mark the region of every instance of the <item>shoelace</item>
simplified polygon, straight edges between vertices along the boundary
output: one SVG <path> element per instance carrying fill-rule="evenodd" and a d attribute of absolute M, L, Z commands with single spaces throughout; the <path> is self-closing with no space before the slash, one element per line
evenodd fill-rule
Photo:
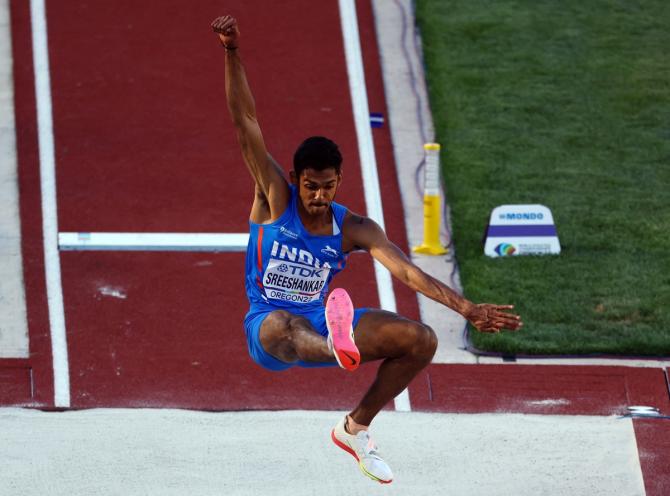
<path fill-rule="evenodd" d="M 363 451 L 366 455 L 375 457 L 376 458 L 380 458 L 378 451 L 378 448 L 370 437 L 368 431 L 360 431 L 356 436 L 363 447 Z"/>

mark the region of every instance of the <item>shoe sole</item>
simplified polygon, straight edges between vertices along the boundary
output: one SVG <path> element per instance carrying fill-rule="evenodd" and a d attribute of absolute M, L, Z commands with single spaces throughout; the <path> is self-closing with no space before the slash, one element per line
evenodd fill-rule
<path fill-rule="evenodd" d="M 393 479 L 388 480 L 384 480 L 377 477 L 367 471 L 357 455 L 351 448 L 344 443 L 338 440 L 335 434 L 335 429 L 332 429 L 331 434 L 331 438 L 335 445 L 342 449 L 353 456 L 355 458 L 362 473 L 369 478 L 381 484 L 387 484 L 391 483 Z"/>
<path fill-rule="evenodd" d="M 353 371 L 358 368 L 360 361 L 360 353 L 354 341 L 352 324 L 354 313 L 353 305 L 349 296 L 345 290 L 341 288 L 336 288 L 331 292 L 326 303 L 325 314 L 327 327 L 330 335 L 335 357 L 339 365 L 346 370 Z"/>

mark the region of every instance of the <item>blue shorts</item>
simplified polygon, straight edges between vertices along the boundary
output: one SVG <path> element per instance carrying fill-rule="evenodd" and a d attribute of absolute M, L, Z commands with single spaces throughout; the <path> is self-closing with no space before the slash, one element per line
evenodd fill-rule
<path fill-rule="evenodd" d="M 244 326 L 247 339 L 248 350 L 251 357 L 256 363 L 267 369 L 274 371 L 280 371 L 285 370 L 294 366 L 307 367 L 319 367 L 336 366 L 338 362 L 308 362 L 298 361 L 291 363 L 282 362 L 265 351 L 260 341 L 259 335 L 261 326 L 264 320 L 272 311 L 281 309 L 277 308 L 269 310 L 267 308 L 259 309 L 252 306 L 245 317 Z M 325 307 L 306 312 L 292 309 L 287 311 L 297 316 L 305 317 L 312 325 L 317 332 L 325 337 L 328 333 L 325 317 Z M 354 311 L 353 328 L 355 329 L 361 316 L 371 309 L 365 308 L 361 308 Z"/>

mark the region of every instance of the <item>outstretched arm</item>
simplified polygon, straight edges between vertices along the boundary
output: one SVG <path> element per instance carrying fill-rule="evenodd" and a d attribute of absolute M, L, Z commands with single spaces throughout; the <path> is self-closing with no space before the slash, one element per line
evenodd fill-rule
<path fill-rule="evenodd" d="M 462 315 L 474 325 L 481 332 L 497 333 L 504 329 L 517 330 L 523 326 L 519 316 L 507 312 L 514 307 L 510 305 L 474 304 L 457 293 L 440 281 L 426 273 L 415 265 L 411 261 L 396 245 L 391 242 L 378 224 L 368 218 L 351 214 L 346 222 L 346 234 L 347 240 L 355 248 L 367 250 L 373 257 L 381 263 L 396 277 L 412 289 L 454 310 Z"/>
<path fill-rule="evenodd" d="M 229 16 L 224 16 L 216 19 L 212 22 L 212 30 L 217 33 L 225 51 L 225 89 L 229 111 L 236 129 L 244 160 L 256 184 L 256 189 L 265 197 L 273 219 L 279 217 L 285 209 L 289 198 L 288 184 L 284 176 L 268 154 L 257 118 L 254 99 L 250 90 L 238 50 L 240 41 L 240 35 L 236 19 Z"/>

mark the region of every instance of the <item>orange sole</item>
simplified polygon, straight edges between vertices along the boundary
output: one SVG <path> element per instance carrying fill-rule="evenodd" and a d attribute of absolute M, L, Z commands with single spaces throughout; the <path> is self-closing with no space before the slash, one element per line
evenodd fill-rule
<path fill-rule="evenodd" d="M 387 484 L 391 483 L 393 479 L 387 480 L 383 480 L 373 476 L 373 475 L 363 469 L 360 464 L 360 459 L 352 449 L 340 441 L 335 437 L 334 428 L 331 432 L 331 438 L 334 444 L 345 451 L 350 454 L 355 458 L 359 465 L 359 467 L 365 474 L 367 476 L 373 480 L 382 484 Z"/>

